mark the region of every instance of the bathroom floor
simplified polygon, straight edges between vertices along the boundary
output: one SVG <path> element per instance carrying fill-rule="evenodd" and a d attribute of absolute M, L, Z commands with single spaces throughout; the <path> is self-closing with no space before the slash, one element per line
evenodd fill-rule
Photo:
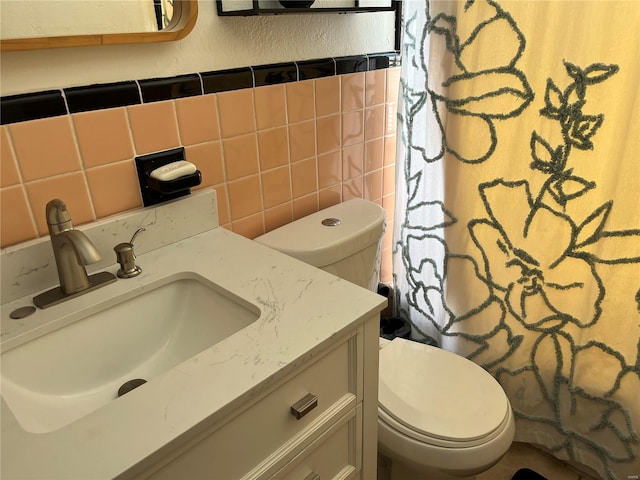
<path fill-rule="evenodd" d="M 495 466 L 488 470 L 477 476 L 476 480 L 511 480 L 512 476 L 521 468 L 528 468 L 535 471 L 549 480 L 596 480 L 596 478 L 585 474 L 575 469 L 571 466 L 540 450 L 527 444 L 515 442 L 502 459 Z M 378 480 L 389 480 L 390 475 L 384 463 L 379 462 L 378 469 Z"/>
<path fill-rule="evenodd" d="M 524 443 L 513 443 L 510 449 L 500 461 L 493 467 L 487 471 L 477 476 L 477 480 L 510 480 L 517 470 L 524 468 L 528 468 L 535 471 L 549 480 L 595 480 L 594 478 L 579 471 L 562 461 L 536 448 Z"/>

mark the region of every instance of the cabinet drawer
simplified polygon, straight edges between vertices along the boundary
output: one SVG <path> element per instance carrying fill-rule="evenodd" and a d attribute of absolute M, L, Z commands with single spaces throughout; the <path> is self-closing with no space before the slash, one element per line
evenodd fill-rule
<path fill-rule="evenodd" d="M 301 480 L 306 479 L 329 480 L 344 480 L 356 478 L 360 467 L 357 453 L 359 442 L 358 432 L 361 428 L 361 406 L 359 405 L 343 417 L 327 431 L 314 441 L 311 445 L 273 476 L 270 480 Z"/>
<path fill-rule="evenodd" d="M 193 479 L 233 479 L 261 477 L 264 472 L 280 466 L 289 460 L 312 441 L 310 431 L 318 434 L 355 405 L 358 382 L 357 361 L 356 357 L 358 337 L 353 336 L 314 362 L 295 372 L 279 386 L 260 399 L 241 409 L 239 414 L 153 475 L 154 479 L 188 478 Z M 292 413 L 290 408 L 309 393 L 317 396 L 317 405 L 298 420 Z"/>

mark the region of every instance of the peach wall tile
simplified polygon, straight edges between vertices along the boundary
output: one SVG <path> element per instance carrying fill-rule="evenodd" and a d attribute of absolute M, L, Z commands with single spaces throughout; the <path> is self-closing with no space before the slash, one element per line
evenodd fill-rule
<path fill-rule="evenodd" d="M 316 160 L 315 157 L 291 164 L 291 177 L 293 198 L 295 199 L 317 191 L 317 173 Z"/>
<path fill-rule="evenodd" d="M 97 218 L 101 218 L 121 212 L 143 206 L 135 166 L 132 160 L 86 170 L 87 181 L 95 212 Z"/>
<path fill-rule="evenodd" d="M 70 116 L 62 116 L 12 124 L 8 127 L 13 143 L 14 149 L 22 175 L 23 181 L 29 181 L 80 170 L 81 166 L 75 140 L 72 131 Z"/>
<path fill-rule="evenodd" d="M 254 89 L 255 103 L 255 110 L 257 129 L 260 130 L 284 125 L 287 123 L 285 85 L 274 85 L 272 86 L 263 86 Z"/>
<path fill-rule="evenodd" d="M 232 222 L 232 231 L 247 238 L 252 239 L 257 237 L 265 233 L 263 215 L 262 213 L 258 213 Z"/>
<path fill-rule="evenodd" d="M 385 123 L 385 105 L 383 104 L 365 109 L 365 140 L 371 140 L 382 137 L 384 135 Z"/>
<path fill-rule="evenodd" d="M 397 117 L 397 103 L 392 102 L 385 104 L 385 116 L 384 135 L 395 135 L 396 133 L 398 120 Z"/>
<path fill-rule="evenodd" d="M 388 213 L 387 213 L 385 230 L 383 234 L 381 249 L 393 248 L 393 244 L 394 226 L 393 217 L 389 217 Z M 384 204 L 386 198 L 392 198 L 395 196 L 391 195 L 387 197 L 383 197 L 382 202 Z"/>
<path fill-rule="evenodd" d="M 391 194 L 395 192 L 395 165 L 391 165 L 383 168 L 383 196 Z"/>
<path fill-rule="evenodd" d="M 185 154 L 186 160 L 194 164 L 201 171 L 202 177 L 202 183 L 192 189 L 196 190 L 225 182 L 224 168 L 222 160 L 221 141 L 213 141 L 196 145 L 185 147 Z"/>
<path fill-rule="evenodd" d="M 25 185 L 29 202 L 35 218 L 37 230 L 40 235 L 48 234 L 45 216 L 45 206 L 51 200 L 56 198 L 60 199 L 66 203 L 74 225 L 77 226 L 95 220 L 84 176 L 81 172 L 77 172 L 33 182 Z"/>
<path fill-rule="evenodd" d="M 382 206 L 385 210 L 386 216 L 387 227 L 383 237 L 383 248 L 387 248 L 392 246 L 393 233 L 393 229 L 395 210 L 395 194 L 391 194 L 382 198 Z"/>
<path fill-rule="evenodd" d="M 385 94 L 386 70 L 381 69 L 379 70 L 370 71 L 365 73 L 365 106 L 371 106 L 381 104 L 385 102 Z"/>
<path fill-rule="evenodd" d="M 382 185 L 383 173 L 381 169 L 365 174 L 363 180 L 363 198 L 373 201 L 381 199 L 382 195 Z"/>
<path fill-rule="evenodd" d="M 400 66 L 395 68 L 390 68 L 386 70 L 387 77 L 386 84 L 386 101 L 397 101 L 399 96 L 400 82 Z"/>
<path fill-rule="evenodd" d="M 318 211 L 318 193 L 313 193 L 313 194 L 298 198 L 293 200 L 293 214 L 294 220 L 301 218 Z"/>
<path fill-rule="evenodd" d="M 32 215 L 22 185 L 9 187 L 0 189 L 0 246 L 4 247 L 35 238 L 37 235 L 35 226 L 32 219 Z"/>
<path fill-rule="evenodd" d="M 380 278 L 380 282 L 385 284 L 392 285 L 393 283 L 393 277 L 392 254 L 392 248 L 382 249 L 381 255 Z"/>
<path fill-rule="evenodd" d="M 393 244 L 393 223 L 388 220 L 387 221 L 387 227 L 383 236 L 382 248 L 384 249 L 391 248 Z"/>
<path fill-rule="evenodd" d="M 348 180 L 354 178 L 363 174 L 364 168 L 364 145 L 361 143 L 343 149 L 342 156 L 342 180 Z"/>
<path fill-rule="evenodd" d="M 287 107 L 288 123 L 296 123 L 301 121 L 313 119 L 315 117 L 314 98 L 314 84 L 312 79 L 305 81 L 286 83 Z"/>
<path fill-rule="evenodd" d="M 78 144 L 80 151 L 84 167 L 92 167 L 134 158 L 134 153 L 129 122 L 125 107 L 79 113 L 72 115 Z"/>
<path fill-rule="evenodd" d="M 318 184 L 319 188 L 325 188 L 340 183 L 342 179 L 342 169 L 341 152 L 334 152 L 324 155 L 319 155 L 317 159 L 318 165 Z"/>
<path fill-rule="evenodd" d="M 340 101 L 340 77 L 338 76 L 315 79 L 315 96 L 316 116 L 321 117 L 327 115 L 339 113 L 341 108 Z"/>
<path fill-rule="evenodd" d="M 229 204 L 227 184 L 220 184 L 212 187 L 216 192 L 218 209 L 219 223 L 221 225 L 230 223 L 230 217 Z"/>
<path fill-rule="evenodd" d="M 253 93 L 253 89 L 242 89 L 240 90 L 230 91 L 217 94 L 221 134 L 223 138 L 255 132 L 256 126 Z"/>
<path fill-rule="evenodd" d="M 8 135 L 5 127 L 2 127 L 0 134 L 0 186 L 4 187 L 20 183 L 20 179 L 16 163 L 9 141 Z"/>
<path fill-rule="evenodd" d="M 289 162 L 289 153 L 288 130 L 285 126 L 258 132 L 258 143 L 260 167 L 265 170 L 288 164 Z"/>
<path fill-rule="evenodd" d="M 341 183 L 325 189 L 323 189 L 318 192 L 319 200 L 319 209 L 324 209 L 337 204 L 341 202 L 342 188 Z"/>
<path fill-rule="evenodd" d="M 223 140 L 223 149 L 225 169 L 226 169 L 227 180 L 233 180 L 250 175 L 256 174 L 259 170 L 258 163 L 257 136 L 255 132 L 250 134 L 234 137 Z"/>
<path fill-rule="evenodd" d="M 308 121 L 289 125 L 289 135 L 290 157 L 290 161 L 293 162 L 314 156 L 316 152 L 315 148 L 316 144 L 315 127 L 315 121 Z"/>
<path fill-rule="evenodd" d="M 380 138 L 365 143 L 364 160 L 364 172 L 370 172 L 383 167 L 384 147 L 384 138 Z"/>
<path fill-rule="evenodd" d="M 280 227 L 291 222 L 293 219 L 293 209 L 292 202 L 290 201 L 264 211 L 265 231 L 268 232 Z"/>
<path fill-rule="evenodd" d="M 175 148 L 180 144 L 177 125 L 175 110 L 173 101 L 165 101 L 127 107 L 130 122 L 133 136 L 136 153 L 140 155 Z"/>
<path fill-rule="evenodd" d="M 291 187 L 291 179 L 289 166 L 284 166 L 261 173 L 264 208 L 269 208 L 286 202 L 290 202 L 292 198 Z"/>
<path fill-rule="evenodd" d="M 217 191 L 220 225 L 250 238 L 318 210 L 352 198 L 369 198 L 392 209 L 395 187 L 395 119 L 396 97 L 388 90 L 399 81 L 399 68 L 395 77 L 387 69 L 383 83 L 379 71 L 316 79 L 312 81 L 272 86 L 93 112 L 17 124 L 2 127 L 2 185 L 11 182 L 23 191 L 22 204 L 28 212 L 15 218 L 2 214 L 2 227 L 21 233 L 17 242 L 46 232 L 43 207 L 49 199 L 62 197 L 68 204 L 75 223 L 80 224 L 98 217 L 130 209 L 133 197 L 126 193 L 114 196 L 108 185 L 135 183 L 135 189 L 126 190 L 140 202 L 137 181 L 131 164 L 126 161 L 133 156 L 186 145 L 186 156 L 203 172 L 203 184 L 197 188 L 211 187 Z M 76 162 L 70 175 L 54 163 L 55 177 L 20 184 L 21 157 L 5 166 L 15 147 L 14 130 L 31 144 L 41 130 L 51 137 L 49 122 L 66 131 Z M 369 124 L 365 130 L 365 106 L 385 107 L 382 133 L 365 142 L 373 134 Z M 108 136 L 128 139 L 129 155 L 119 160 L 128 142 L 107 142 L 99 134 L 110 128 L 116 129 Z M 380 103 L 380 85 L 387 82 L 386 103 Z M 385 234 L 385 247 L 391 245 L 390 234 Z M 39 172 L 42 167 L 40 157 L 35 170 Z M 73 128 L 79 143 L 74 145 Z M 87 170 L 82 172 L 81 156 Z M 168 124 L 169 134 L 161 133 Z"/>
<path fill-rule="evenodd" d="M 389 136 L 384 138 L 384 165 L 387 166 L 396 163 L 396 150 L 397 140 L 396 136 Z"/>
<path fill-rule="evenodd" d="M 342 143 L 343 147 L 359 143 L 364 141 L 364 121 L 363 110 L 358 110 L 352 112 L 342 113 Z"/>
<path fill-rule="evenodd" d="M 343 201 L 347 201 L 354 198 L 363 198 L 363 177 L 361 176 L 350 180 L 343 182 L 342 187 L 342 197 Z"/>
<path fill-rule="evenodd" d="M 395 212 L 395 193 L 391 193 L 391 194 L 384 196 L 382 200 L 382 205 L 386 213 L 387 223 L 392 223 L 394 218 Z"/>
<path fill-rule="evenodd" d="M 382 256 L 381 263 L 387 260 L 388 264 L 388 268 L 392 269 L 393 232 L 394 228 L 393 220 L 387 216 L 386 221 L 386 225 L 381 244 Z M 387 252 L 386 254 L 383 252 Z M 384 198 L 383 201 L 384 204 Z"/>
<path fill-rule="evenodd" d="M 183 145 L 191 145 L 220 139 L 216 95 L 207 95 L 182 98 L 175 101 L 177 118 L 181 141 Z"/>
<path fill-rule="evenodd" d="M 365 77 L 364 72 L 358 72 L 341 76 L 341 107 L 343 112 L 351 110 L 360 109 L 364 107 L 364 95 Z"/>
<path fill-rule="evenodd" d="M 231 182 L 227 184 L 229 199 L 231 218 L 232 221 L 260 212 L 262 209 L 260 180 L 258 175 L 254 175 Z"/>
<path fill-rule="evenodd" d="M 317 151 L 318 155 L 334 151 L 339 150 L 341 145 L 341 119 L 340 115 L 333 115 L 316 119 L 317 143 Z"/>

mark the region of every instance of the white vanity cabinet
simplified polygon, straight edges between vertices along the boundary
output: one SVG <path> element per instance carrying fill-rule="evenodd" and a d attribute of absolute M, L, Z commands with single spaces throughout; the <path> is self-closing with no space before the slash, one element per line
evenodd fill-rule
<path fill-rule="evenodd" d="M 48 237 L 0 252 L 2 302 L 0 354 L 48 334 L 68 335 L 68 345 L 86 344 L 95 337 L 98 346 L 87 355 L 96 355 L 63 376 L 82 379 L 31 390 L 29 394 L 56 410 L 77 412 L 76 397 L 95 394 L 99 386 L 115 392 L 124 379 L 145 378 L 147 383 L 119 398 L 109 398 L 96 408 L 45 434 L 27 430 L 2 396 L 0 400 L 0 477 L 9 479 L 228 480 L 285 480 L 376 479 L 379 313 L 387 303 L 383 297 L 219 227 L 215 191 L 203 190 L 175 201 L 114 216 L 86 227 L 83 231 L 97 246 L 105 259 L 113 249 L 114 239 L 128 239 L 141 226 L 147 229 L 147 237 L 137 254 L 143 273 L 35 313 L 16 322 L 9 313 L 32 302 L 32 296 L 56 284 L 57 276 Z M 222 339 L 211 339 L 207 349 L 193 339 L 193 351 L 176 365 L 142 375 L 140 368 L 180 337 L 180 330 L 136 319 L 132 309 L 125 333 L 135 340 L 118 349 L 108 348 L 102 332 L 113 332 L 114 324 L 94 321 L 102 306 L 117 307 L 156 289 L 185 280 L 197 280 L 251 312 L 251 322 Z M 196 333 L 202 320 L 226 326 L 227 312 L 221 302 L 188 311 L 177 325 L 191 325 Z M 290 408 L 311 393 L 317 397 L 317 404 L 297 420 Z M 75 323 L 93 326 L 81 338 L 73 335 Z M 118 266 L 106 260 L 95 269 L 116 272 Z M 164 342 L 145 343 L 162 331 Z M 89 360 L 101 364 L 94 374 Z"/>
<path fill-rule="evenodd" d="M 376 479 L 377 417 L 377 386 L 379 318 L 375 315 L 357 325 L 346 334 L 334 337 L 331 343 L 302 357 L 299 365 L 272 385 L 259 386 L 254 395 L 222 420 L 205 429 L 195 438 L 171 452 L 159 463 L 148 469 L 139 477 L 157 480 L 174 480 L 178 478 L 220 480 L 303 480 Z M 297 418 L 292 408 L 302 400 L 310 400 L 307 412 L 301 404 L 301 418 Z"/>

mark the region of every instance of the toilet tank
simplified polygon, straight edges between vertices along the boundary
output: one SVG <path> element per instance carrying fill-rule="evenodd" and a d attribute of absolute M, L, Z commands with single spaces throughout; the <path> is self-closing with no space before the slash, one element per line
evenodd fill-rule
<path fill-rule="evenodd" d="M 365 288 L 376 292 L 379 278 L 381 244 L 385 226 L 385 212 L 378 204 L 362 199 L 352 199 L 307 216 L 272 231 L 254 239 L 256 241 L 335 275 Z"/>

